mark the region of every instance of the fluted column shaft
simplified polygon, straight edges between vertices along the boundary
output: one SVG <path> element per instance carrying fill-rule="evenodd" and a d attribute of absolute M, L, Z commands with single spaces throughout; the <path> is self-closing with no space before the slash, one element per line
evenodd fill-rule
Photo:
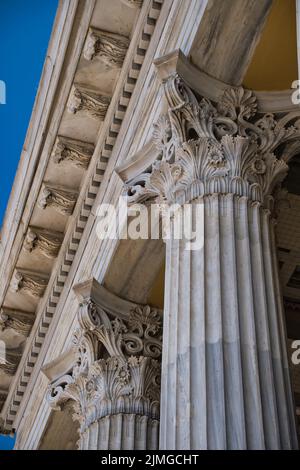
<path fill-rule="evenodd" d="M 270 212 L 259 203 L 233 194 L 213 194 L 192 200 L 193 228 L 197 226 L 198 249 L 187 249 L 186 238 L 176 239 L 179 224 L 184 224 L 183 209 L 179 210 L 171 223 L 170 237 L 167 241 L 162 376 L 160 449 L 291 449 L 297 447 L 297 442 L 292 395 L 289 377 L 283 313 L 279 289 L 278 271 Z"/>
<path fill-rule="evenodd" d="M 145 415 L 131 414 L 124 414 L 121 413 L 113 415 L 109 415 L 95 422 L 81 435 L 79 443 L 79 450 L 154 450 L 158 449 L 159 421 L 151 418 Z"/>

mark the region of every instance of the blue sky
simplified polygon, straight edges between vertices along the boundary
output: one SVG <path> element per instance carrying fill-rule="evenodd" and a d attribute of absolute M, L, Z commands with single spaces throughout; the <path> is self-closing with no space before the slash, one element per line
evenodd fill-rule
<path fill-rule="evenodd" d="M 0 80 L 4 81 L 6 86 L 6 104 L 0 104 L 0 136 L 1 140 L 0 151 L 1 166 L 0 179 L 0 226 L 1 226 L 5 210 L 23 145 L 41 74 L 58 2 L 57 0 L 0 0 Z M 14 441 L 10 438 L 0 436 L 0 450 L 12 447 Z"/>
<path fill-rule="evenodd" d="M 0 104 L 0 135 L 1 139 L 0 152 L 1 165 L 0 180 L 0 226 L 2 225 L 2 221 L 24 141 L 40 78 L 58 2 L 57 0 L 0 0 L 0 79 L 6 83 L 6 105 Z"/>

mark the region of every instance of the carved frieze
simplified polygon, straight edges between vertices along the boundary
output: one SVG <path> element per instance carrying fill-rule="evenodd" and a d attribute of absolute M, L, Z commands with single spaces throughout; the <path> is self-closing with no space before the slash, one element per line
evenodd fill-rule
<path fill-rule="evenodd" d="M 16 270 L 11 281 L 11 286 L 10 284 L 11 291 L 16 292 L 23 292 L 33 297 L 38 298 L 42 297 L 47 286 L 48 282 L 48 278 L 44 275 L 39 274 L 26 271 L 22 270 Z"/>
<path fill-rule="evenodd" d="M 257 110 L 257 100 L 252 92 L 241 87 L 226 89 L 217 104 L 205 98 L 198 99 L 177 74 L 164 82 L 164 89 L 168 107 L 168 114 L 161 117 L 154 129 L 153 139 L 158 150 L 158 158 L 152 165 L 151 170 L 139 175 L 129 182 L 127 194 L 129 202 L 143 202 L 150 200 L 172 203 L 176 202 L 183 203 L 197 197 L 217 193 L 231 193 L 241 196 L 245 196 L 254 201 L 263 202 L 287 174 L 288 166 L 284 159 L 280 158 L 278 151 L 285 147 L 285 158 L 289 143 L 299 140 L 300 133 L 299 117 L 294 113 L 277 117 L 272 114 L 259 114 Z"/>
<path fill-rule="evenodd" d="M 69 162 L 79 168 L 83 169 L 87 169 L 91 158 L 93 154 L 94 150 L 94 145 L 90 143 L 64 137 L 59 136 L 56 140 L 52 153 L 52 157 L 54 162 L 58 164 L 65 162 Z"/>
<path fill-rule="evenodd" d="M 96 118 L 102 120 L 105 118 L 111 99 L 108 95 L 102 95 L 96 91 L 79 85 L 74 85 L 71 92 L 67 107 L 70 113 L 75 114 L 79 111 L 84 111 L 88 113 L 91 117 Z"/>
<path fill-rule="evenodd" d="M 25 251 L 30 253 L 35 250 L 39 250 L 45 257 L 52 259 L 57 257 L 63 238 L 63 234 L 59 232 L 56 232 L 33 227 L 31 227 L 27 232 L 23 247 Z"/>
<path fill-rule="evenodd" d="M 45 209 L 47 207 L 53 207 L 57 211 L 62 214 L 68 216 L 72 214 L 75 204 L 77 199 L 78 193 L 73 191 L 67 190 L 63 188 L 58 187 L 54 187 L 44 183 L 38 203 L 38 205 L 41 209 Z"/>
<path fill-rule="evenodd" d="M 78 316 L 80 328 L 74 335 L 73 341 L 76 359 L 72 372 L 55 381 L 50 385 L 47 398 L 51 406 L 57 409 L 70 399 L 74 402 L 74 419 L 79 420 L 82 432 L 95 421 L 107 415 L 121 413 L 134 413 L 148 416 L 155 419 L 159 419 L 160 379 L 161 370 L 160 363 L 162 344 L 162 320 L 160 312 L 148 306 L 137 306 L 130 311 L 125 319 L 112 315 L 97 306 L 89 298 L 81 303 Z"/>
<path fill-rule="evenodd" d="M 126 55 L 129 44 L 129 39 L 123 36 L 92 28 L 89 31 L 84 50 L 84 58 L 87 60 L 92 60 L 96 56 L 111 67 L 122 67 L 123 62 Z"/>

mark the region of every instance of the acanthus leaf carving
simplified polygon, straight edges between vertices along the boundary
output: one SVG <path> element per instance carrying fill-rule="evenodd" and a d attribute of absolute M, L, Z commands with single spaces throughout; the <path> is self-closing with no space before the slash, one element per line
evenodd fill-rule
<path fill-rule="evenodd" d="M 153 126 L 154 130 L 153 131 L 153 140 L 156 147 L 160 153 L 162 159 L 168 161 L 172 156 L 174 149 L 174 142 L 172 138 L 172 130 L 170 120 L 168 115 L 163 114 Z"/>
<path fill-rule="evenodd" d="M 13 292 L 17 292 L 19 291 L 29 295 L 36 298 L 41 298 L 43 295 L 48 283 L 48 278 L 44 275 L 30 272 L 23 270 L 16 270 L 11 281 L 10 287 Z"/>
<path fill-rule="evenodd" d="M 145 306 L 139 306 L 130 311 L 128 322 L 128 330 L 123 334 L 124 340 L 124 347 L 127 354 L 133 355 L 140 354 L 147 357 L 159 358 L 161 354 L 162 336 L 161 338 L 162 328 L 162 321 L 161 316 L 157 309 L 154 309 L 147 305 Z"/>
<path fill-rule="evenodd" d="M 300 134 L 299 116 L 296 112 L 277 117 L 269 113 L 264 115 L 259 114 L 256 97 L 253 92 L 240 87 L 226 89 L 217 105 L 206 98 L 197 99 L 179 76 L 175 75 L 164 82 L 164 89 L 169 108 L 168 115 L 162 116 L 154 127 L 153 140 L 159 151 L 158 159 L 152 165 L 151 169 L 129 181 L 127 186 L 128 202 L 162 201 L 170 203 L 179 202 L 186 202 L 196 197 L 216 193 L 231 193 L 263 203 L 266 198 L 282 180 L 286 176 L 288 169 L 286 162 L 288 158 L 281 147 L 294 149 L 291 143 L 299 140 Z M 284 159 L 278 156 L 279 146 L 284 155 Z"/>
<path fill-rule="evenodd" d="M 102 95 L 97 91 L 78 85 L 74 85 L 68 102 L 67 108 L 70 113 L 75 114 L 79 111 L 86 111 L 91 117 L 96 118 L 102 120 L 105 118 L 111 99 L 108 95 Z"/>
<path fill-rule="evenodd" d="M 36 249 L 40 251 L 45 257 L 52 259 L 56 258 L 60 249 L 61 244 L 63 239 L 63 234 L 59 232 L 50 231 L 34 227 L 30 227 L 28 231 L 23 246 L 24 250 L 30 253 Z"/>
<path fill-rule="evenodd" d="M 57 139 L 53 148 L 52 155 L 53 161 L 58 164 L 65 162 L 69 162 L 79 168 L 86 169 L 88 168 L 89 163 L 94 151 L 94 145 L 90 143 L 64 137 L 60 136 Z"/>
<path fill-rule="evenodd" d="M 33 314 L 29 314 L 21 313 L 6 309 L 2 309 L 0 313 L 0 332 L 9 329 L 13 329 L 18 333 L 24 336 L 28 336 L 31 330 L 34 320 Z"/>
<path fill-rule="evenodd" d="M 48 401 L 53 408 L 57 409 L 69 400 L 74 402 L 74 418 L 80 422 L 82 432 L 95 421 L 110 414 L 123 413 L 134 413 L 148 416 L 155 419 L 159 419 L 160 371 L 162 320 L 159 311 L 148 306 L 138 306 L 129 312 L 127 317 L 122 319 L 114 316 L 100 308 L 89 298 L 80 304 L 79 313 L 79 323 L 80 327 L 75 333 L 73 341 L 76 361 L 71 372 L 60 379 L 50 384 L 48 391 Z"/>
<path fill-rule="evenodd" d="M 123 62 L 126 55 L 129 44 L 129 39 L 124 36 L 104 31 L 91 28 L 88 34 L 84 50 L 84 58 L 87 60 L 92 60 L 96 56 L 100 58 L 103 62 L 112 67 L 122 67 Z"/>
<path fill-rule="evenodd" d="M 9 376 L 13 376 L 15 373 L 17 369 L 20 359 L 22 355 L 22 351 L 21 348 L 16 348 L 12 349 L 6 348 L 5 354 L 5 358 L 0 357 L 0 370 L 2 370 L 5 374 Z"/>
<path fill-rule="evenodd" d="M 44 183 L 38 203 L 38 205 L 41 209 L 45 209 L 48 207 L 52 207 L 58 212 L 64 215 L 68 216 L 72 214 L 76 201 L 77 201 L 78 193 L 73 191 L 67 190 L 64 188 L 54 187 Z"/>

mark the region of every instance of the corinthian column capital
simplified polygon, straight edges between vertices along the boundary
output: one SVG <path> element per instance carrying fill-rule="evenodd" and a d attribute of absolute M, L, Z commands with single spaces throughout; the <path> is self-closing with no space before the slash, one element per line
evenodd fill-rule
<path fill-rule="evenodd" d="M 261 113 L 258 109 L 257 98 L 253 92 L 242 87 L 227 87 L 215 102 L 201 95 L 198 98 L 176 72 L 162 83 L 167 104 L 167 111 L 154 126 L 153 141 L 157 149 L 157 159 L 152 163 L 151 170 L 138 175 L 128 183 L 128 194 L 129 202 L 142 202 L 149 200 L 171 203 L 184 203 L 198 197 L 218 193 L 230 193 L 263 203 L 287 174 L 288 169 L 289 149 L 293 151 L 293 145 L 300 137 L 299 113 L 293 112 L 278 116 L 270 113 Z"/>
<path fill-rule="evenodd" d="M 47 398 L 51 407 L 58 410 L 69 400 L 73 401 L 74 419 L 80 422 L 81 435 L 87 432 L 93 424 L 106 417 L 120 414 L 144 416 L 146 420 L 159 420 L 160 378 L 161 371 L 160 362 L 162 346 L 162 317 L 161 312 L 148 306 L 137 305 L 117 298 L 100 286 L 104 299 L 96 301 L 92 298 L 85 297 L 81 301 L 78 313 L 79 327 L 73 337 L 73 364 L 70 372 L 52 381 L 49 386 Z"/>

